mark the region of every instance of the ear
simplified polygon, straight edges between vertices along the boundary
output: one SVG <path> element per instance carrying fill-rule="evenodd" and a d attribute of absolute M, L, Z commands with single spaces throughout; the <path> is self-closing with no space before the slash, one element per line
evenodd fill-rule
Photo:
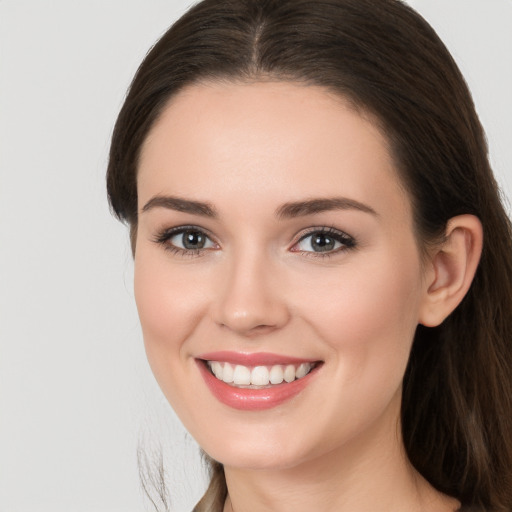
<path fill-rule="evenodd" d="M 429 327 L 439 326 L 444 320 L 460 303 L 469 289 L 477 268 L 482 250 L 483 234 L 481 222 L 475 215 L 460 215 L 449 220 L 446 227 L 445 240 L 430 253 L 426 278 L 426 290 L 420 310 L 419 323 Z"/>

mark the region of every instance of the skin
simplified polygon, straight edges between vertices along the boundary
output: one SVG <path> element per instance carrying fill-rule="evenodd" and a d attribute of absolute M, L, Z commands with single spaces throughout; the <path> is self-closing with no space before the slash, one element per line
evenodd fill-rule
<path fill-rule="evenodd" d="M 363 116 L 342 99 L 317 87 L 275 82 L 241 84 L 216 82 L 190 86 L 173 98 L 153 128 L 143 146 L 138 177 L 139 220 L 135 256 L 135 293 L 148 359 L 159 385 L 184 424 L 205 451 L 224 464 L 229 493 L 225 510 L 250 511 L 453 511 L 459 503 L 435 491 L 409 464 L 403 448 L 399 419 L 402 381 L 417 324 L 437 325 L 464 295 L 470 272 L 476 263 L 452 256 L 475 246 L 468 225 L 478 232 L 478 223 L 464 217 L 452 224 L 447 250 L 423 262 L 415 235 L 410 201 L 398 178 L 385 139 L 369 116 Z M 237 411 L 217 401 L 205 385 L 194 359 L 201 353 L 219 350 L 275 353 L 324 362 L 313 380 L 299 395 L 277 407 L 261 411 Z M 333 209 L 291 217 L 275 215 L 287 203 L 336 197 L 358 202 L 366 208 Z M 333 228 L 352 237 L 354 247 L 342 245 L 327 255 L 314 252 L 304 237 L 310 229 Z M 191 224 L 206 233 L 211 241 L 201 251 L 175 252 L 181 236 L 157 242 L 163 231 Z M 206 203 L 217 212 L 215 218 L 148 203 L 159 195 Z"/>

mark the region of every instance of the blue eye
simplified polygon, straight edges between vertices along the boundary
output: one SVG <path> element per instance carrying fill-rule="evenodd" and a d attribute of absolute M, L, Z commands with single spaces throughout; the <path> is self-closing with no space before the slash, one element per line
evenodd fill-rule
<path fill-rule="evenodd" d="M 331 228 L 329 229 L 320 229 L 310 232 L 304 236 L 295 244 L 294 249 L 296 251 L 318 253 L 331 253 L 354 247 L 355 243 L 354 239 L 348 235 L 340 231 Z"/>

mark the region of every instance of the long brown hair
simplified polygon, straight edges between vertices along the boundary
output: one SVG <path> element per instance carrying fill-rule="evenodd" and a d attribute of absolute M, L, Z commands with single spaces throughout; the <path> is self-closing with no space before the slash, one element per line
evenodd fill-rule
<path fill-rule="evenodd" d="M 465 505 L 503 512 L 512 510 L 512 232 L 488 160 L 486 141 L 467 86 L 455 62 L 432 28 L 414 10 L 397 0 L 203 0 L 177 21 L 151 50 L 137 72 L 120 113 L 113 133 L 107 179 L 109 197 L 114 214 L 131 225 L 132 236 L 137 230 L 137 167 L 141 145 L 169 99 L 185 86 L 204 80 L 284 80 L 319 85 L 349 99 L 354 105 L 378 118 L 403 182 L 412 199 L 418 240 L 424 245 L 442 235 L 450 217 L 466 213 L 478 216 L 484 228 L 484 245 L 481 261 L 469 292 L 455 312 L 438 328 L 418 327 L 404 381 L 402 408 L 402 430 L 407 453 L 414 467 L 440 491 L 459 499 Z M 227 491 L 222 466 L 213 462 L 212 484 L 195 511 L 220 510 Z"/>

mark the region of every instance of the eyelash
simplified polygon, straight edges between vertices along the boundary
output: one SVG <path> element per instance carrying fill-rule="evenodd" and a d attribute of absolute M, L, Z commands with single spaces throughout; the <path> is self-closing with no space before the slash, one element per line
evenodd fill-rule
<path fill-rule="evenodd" d="M 355 239 L 349 235 L 332 227 L 327 228 L 326 226 L 310 228 L 300 234 L 298 240 L 294 242 L 290 250 L 293 252 L 298 252 L 308 257 L 319 258 L 327 258 L 332 257 L 339 253 L 354 249 L 357 245 Z M 169 242 L 172 238 L 178 235 L 182 235 L 188 232 L 202 235 L 214 245 L 218 247 L 218 245 L 210 235 L 202 228 L 191 225 L 187 225 L 163 230 L 154 238 L 154 242 L 163 246 L 165 250 L 169 251 L 173 254 L 192 257 L 204 255 L 211 247 L 192 249 L 188 249 L 179 247 Z M 342 245 L 332 250 L 326 250 L 325 252 L 307 251 L 299 249 L 294 249 L 302 242 L 314 235 L 320 235 L 332 240 Z"/>
<path fill-rule="evenodd" d="M 200 234 L 201 235 L 214 244 L 217 245 L 213 240 L 213 238 L 202 228 L 191 225 L 186 225 L 169 229 L 165 229 L 154 238 L 154 242 L 163 246 L 165 250 L 177 255 L 194 257 L 195 256 L 202 256 L 210 248 L 188 249 L 179 247 L 169 242 L 173 237 L 178 235 L 187 233 L 187 232 Z"/>
<path fill-rule="evenodd" d="M 305 257 L 322 258 L 329 258 L 335 256 L 340 253 L 355 249 L 357 245 L 355 239 L 351 236 L 344 232 L 334 228 L 335 227 L 314 227 L 308 229 L 300 235 L 298 240 L 293 245 L 291 249 L 294 252 L 301 252 Z M 302 242 L 313 235 L 322 235 L 326 238 L 329 238 L 342 245 L 335 249 L 322 252 L 306 251 L 298 249 L 293 249 L 296 247 Z"/>

